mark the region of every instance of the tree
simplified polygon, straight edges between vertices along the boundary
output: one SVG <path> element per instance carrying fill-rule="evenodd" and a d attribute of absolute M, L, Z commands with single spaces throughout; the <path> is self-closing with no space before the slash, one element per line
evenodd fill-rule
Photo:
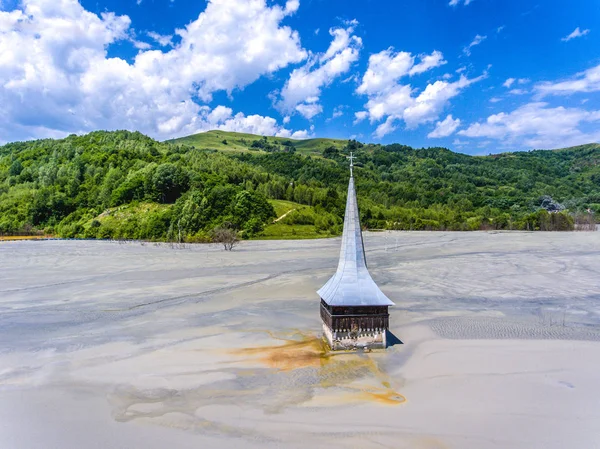
<path fill-rule="evenodd" d="M 178 225 L 178 229 L 182 230 L 187 234 L 195 234 L 206 224 L 202 213 L 203 211 L 202 205 L 204 198 L 201 192 L 197 190 L 192 190 L 183 196 L 177 201 L 175 209 Z"/>
<path fill-rule="evenodd" d="M 326 158 L 333 159 L 338 156 L 339 156 L 339 152 L 337 148 L 333 146 L 328 146 L 323 152 L 323 157 Z"/>
<path fill-rule="evenodd" d="M 233 247 L 239 242 L 238 234 L 236 230 L 230 227 L 221 226 L 216 228 L 212 232 L 212 236 L 213 242 L 223 244 L 225 251 L 232 251 Z"/>
<path fill-rule="evenodd" d="M 72 211 L 72 207 L 69 203 L 69 199 L 62 192 L 58 192 L 53 188 L 46 188 L 38 191 L 30 205 L 30 216 L 34 225 L 41 225 L 50 222 L 53 224 L 58 222 L 68 215 Z"/>
<path fill-rule="evenodd" d="M 11 165 L 9 169 L 9 174 L 12 176 L 16 176 L 20 175 L 23 169 L 23 167 L 20 161 L 21 160 L 16 159 Z"/>
<path fill-rule="evenodd" d="M 262 222 L 267 221 L 268 219 L 276 216 L 273 206 L 261 195 L 243 190 L 237 194 L 233 202 L 233 220 L 236 225 L 243 227 L 250 219 L 255 218 Z"/>
<path fill-rule="evenodd" d="M 158 198 L 161 203 L 173 203 L 189 188 L 189 178 L 186 172 L 180 167 L 170 163 L 166 163 L 158 166 L 153 176 L 153 186 Z"/>
<path fill-rule="evenodd" d="M 256 235 L 260 233 L 264 230 L 264 225 L 262 220 L 258 217 L 254 217 L 247 221 L 244 227 L 244 238 L 249 238 Z"/>

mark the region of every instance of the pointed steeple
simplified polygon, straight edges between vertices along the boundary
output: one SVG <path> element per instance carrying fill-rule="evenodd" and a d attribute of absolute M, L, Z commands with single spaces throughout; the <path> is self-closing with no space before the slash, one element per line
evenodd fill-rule
<path fill-rule="evenodd" d="M 340 256 L 337 271 L 327 283 L 317 292 L 326 303 L 331 306 L 390 306 L 394 304 L 379 288 L 368 273 L 361 229 L 353 175 L 353 163 L 354 157 L 351 152 L 350 158 L 350 179 L 349 183 Z"/>

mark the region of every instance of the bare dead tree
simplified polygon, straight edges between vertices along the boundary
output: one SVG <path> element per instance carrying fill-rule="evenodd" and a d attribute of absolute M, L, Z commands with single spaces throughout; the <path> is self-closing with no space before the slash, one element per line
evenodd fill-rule
<path fill-rule="evenodd" d="M 238 234 L 236 230 L 232 228 L 228 227 L 218 227 L 213 230 L 212 234 L 213 242 L 223 244 L 225 251 L 232 251 L 233 247 L 239 242 Z"/>
<path fill-rule="evenodd" d="M 597 229 L 595 217 L 593 211 L 590 209 L 588 209 L 584 212 L 576 213 L 574 216 L 575 230 L 582 231 L 596 231 Z"/>

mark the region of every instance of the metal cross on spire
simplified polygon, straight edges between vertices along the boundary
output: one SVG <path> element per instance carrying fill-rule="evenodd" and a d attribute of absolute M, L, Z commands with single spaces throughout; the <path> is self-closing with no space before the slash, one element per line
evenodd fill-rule
<path fill-rule="evenodd" d="M 353 160 L 357 158 L 355 157 L 354 157 L 352 152 L 351 151 L 350 156 L 346 157 L 350 160 L 350 172 L 352 178 L 353 176 Z"/>

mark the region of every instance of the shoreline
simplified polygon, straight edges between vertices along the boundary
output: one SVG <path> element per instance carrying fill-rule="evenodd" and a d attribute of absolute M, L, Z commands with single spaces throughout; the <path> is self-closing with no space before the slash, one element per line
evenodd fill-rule
<path fill-rule="evenodd" d="M 0 242 L 13 241 L 35 240 L 42 241 L 50 240 L 67 241 L 87 241 L 129 243 L 164 244 L 169 245 L 207 245 L 216 244 L 213 242 L 173 242 L 158 240 L 115 239 L 70 238 L 66 238 L 47 235 L 45 236 L 0 236 Z M 510 230 L 475 230 L 459 231 L 437 230 L 390 230 L 378 229 L 364 230 L 363 233 L 381 234 L 384 233 L 420 233 L 443 234 L 447 233 L 472 234 L 480 233 L 485 234 L 505 233 L 512 234 L 528 234 L 532 233 L 551 234 L 568 234 L 572 233 L 579 234 L 583 233 L 586 234 L 600 231 L 600 225 L 597 225 L 596 231 L 573 230 L 565 231 L 552 231 Z M 319 240 L 327 240 L 339 238 L 342 234 L 334 236 L 330 235 L 325 236 L 311 237 L 294 236 L 294 238 L 287 238 L 269 237 L 265 238 L 255 237 L 247 239 L 240 239 L 240 243 L 251 241 L 296 241 Z"/>

